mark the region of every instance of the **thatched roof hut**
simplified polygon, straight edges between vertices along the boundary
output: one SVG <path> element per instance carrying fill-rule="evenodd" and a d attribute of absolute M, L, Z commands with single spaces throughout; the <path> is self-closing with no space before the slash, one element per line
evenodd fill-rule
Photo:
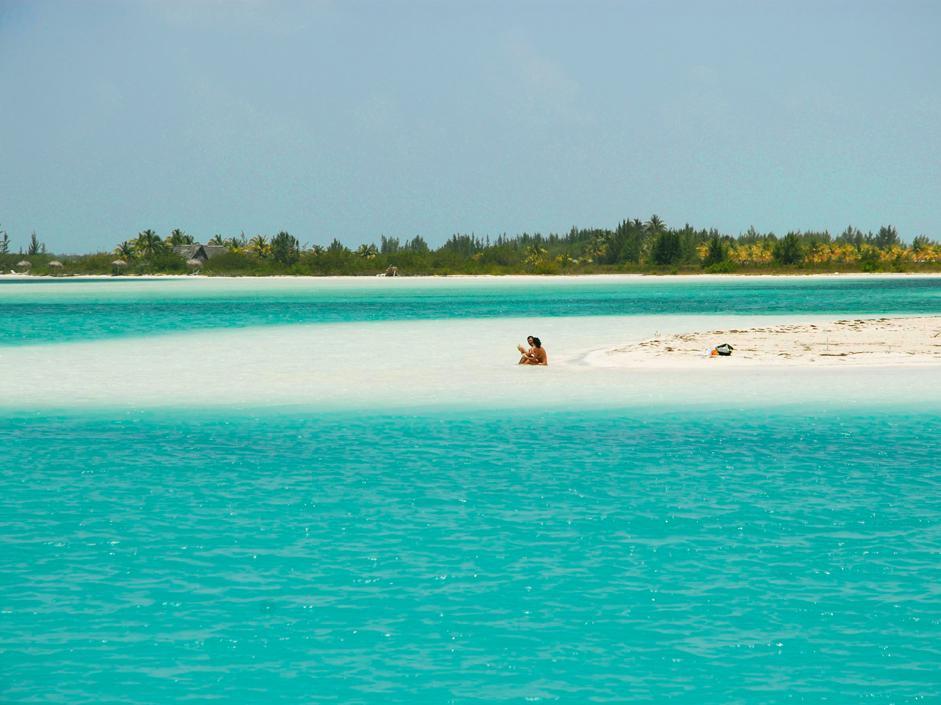
<path fill-rule="evenodd" d="M 222 254 L 226 254 L 228 250 L 225 246 L 194 243 L 193 244 L 183 245 L 173 247 L 173 252 L 189 260 L 198 260 L 202 263 L 215 256 Z"/>
<path fill-rule="evenodd" d="M 127 266 L 127 262 L 123 260 L 119 259 L 112 261 L 111 265 L 113 266 L 111 267 L 125 267 Z"/>
<path fill-rule="evenodd" d="M 27 269 L 31 268 L 31 262 L 27 260 L 20 260 L 22 261 L 18 262 L 16 266 L 23 269 Z"/>
<path fill-rule="evenodd" d="M 59 269 L 63 267 L 64 266 L 62 262 L 57 260 L 53 260 L 48 263 L 48 267 Z"/>
<path fill-rule="evenodd" d="M 204 264 L 203 260 L 193 258 L 186 261 L 187 266 L 194 268 L 200 267 Z"/>

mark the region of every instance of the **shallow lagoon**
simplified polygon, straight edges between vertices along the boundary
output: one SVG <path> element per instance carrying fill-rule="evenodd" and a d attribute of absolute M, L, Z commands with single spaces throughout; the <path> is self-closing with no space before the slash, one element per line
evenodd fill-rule
<path fill-rule="evenodd" d="M 581 363 L 590 349 L 673 330 L 878 313 L 941 313 L 938 278 L 768 282 L 555 281 L 309 282 L 251 282 L 183 281 L 2 285 L 0 310 L 7 325 L 0 360 L 10 372 L 0 384 L 0 654 L 4 702 L 157 703 L 213 698 L 226 702 L 536 702 L 912 703 L 939 700 L 941 476 L 937 464 L 941 375 L 937 367 L 848 370 L 633 372 L 594 369 Z M 529 331 L 545 335 L 554 365 L 545 371 L 514 367 L 512 346 Z M 335 305 L 342 322 L 302 319 Z M 461 367 L 449 363 L 454 340 L 470 361 Z"/>

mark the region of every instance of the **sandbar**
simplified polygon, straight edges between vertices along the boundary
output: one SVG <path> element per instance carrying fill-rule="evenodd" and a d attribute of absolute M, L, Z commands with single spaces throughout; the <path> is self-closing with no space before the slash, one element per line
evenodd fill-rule
<path fill-rule="evenodd" d="M 307 414 L 347 409 L 375 411 L 431 408 L 492 410 L 508 408 L 528 409 L 536 429 L 542 412 L 551 409 L 695 406 L 750 409 L 799 404 L 819 409 L 892 404 L 936 406 L 941 402 L 941 364 L 911 364 L 917 358 L 895 351 L 892 365 L 821 365 L 794 356 L 788 365 L 748 360 L 747 344 L 731 358 L 705 358 L 707 346 L 723 341 L 708 331 L 769 330 L 761 336 L 788 335 L 788 326 L 836 326 L 834 316 L 797 316 L 731 316 L 699 315 L 467 319 L 290 325 L 203 331 L 81 342 L 0 347 L 0 364 L 12 373 L 0 377 L 0 406 L 25 411 L 58 408 L 93 408 L 129 411 L 157 407 L 246 409 L 302 406 Z M 645 341 L 692 334 L 690 364 L 664 365 L 653 346 L 637 347 Z M 549 368 L 518 367 L 516 347 L 529 332 L 543 337 L 549 354 Z M 937 331 L 937 316 L 906 323 Z"/>
<path fill-rule="evenodd" d="M 605 367 L 641 367 L 648 368 L 758 365 L 763 366 L 885 366 L 941 365 L 941 316 L 848 318 L 831 321 L 801 322 L 742 328 L 713 328 L 697 332 L 673 333 L 591 353 L 586 358 L 587 363 Z M 709 353 L 722 342 L 733 346 L 732 356 L 716 358 Z"/>

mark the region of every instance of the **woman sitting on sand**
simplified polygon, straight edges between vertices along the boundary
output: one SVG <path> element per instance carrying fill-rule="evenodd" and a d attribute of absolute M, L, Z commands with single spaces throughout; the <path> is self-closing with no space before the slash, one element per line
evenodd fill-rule
<path fill-rule="evenodd" d="M 520 344 L 517 349 L 522 355 L 518 364 L 523 365 L 534 365 L 547 366 L 548 363 L 546 351 L 542 348 L 540 338 L 533 336 L 527 336 L 527 342 L 531 346 L 528 351 Z"/>

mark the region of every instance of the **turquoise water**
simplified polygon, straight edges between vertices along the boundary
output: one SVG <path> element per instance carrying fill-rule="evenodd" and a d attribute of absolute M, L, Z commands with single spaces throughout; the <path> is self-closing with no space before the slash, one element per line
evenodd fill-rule
<path fill-rule="evenodd" d="M 837 398 L 819 408 L 692 412 L 684 406 L 555 411 L 483 411 L 327 413 L 314 405 L 282 412 L 239 409 L 16 411 L 16 398 L 0 402 L 0 702 L 157 704 L 213 700 L 224 703 L 576 703 L 941 703 L 941 406 L 851 407 Z M 941 313 L 941 279 L 916 279 L 474 283 L 313 286 L 236 284 L 204 289 L 165 282 L 0 285 L 0 345 L 84 341 L 185 330 L 277 324 L 515 316 L 642 315 L 672 313 Z M 195 360 L 213 375 L 213 360 Z"/>
<path fill-rule="evenodd" d="M 323 286 L 314 281 L 272 287 L 264 282 L 232 282 L 229 288 L 219 288 L 211 281 L 108 280 L 89 282 L 76 292 L 73 279 L 0 280 L 0 345 L 72 341 L 204 329 L 286 324 L 428 319 L 557 316 L 691 314 L 903 314 L 941 313 L 941 277 L 820 279 L 684 279 L 554 282 L 551 278 L 528 281 L 459 281 L 390 280 Z"/>
<path fill-rule="evenodd" d="M 8 414 L 1 420 L 0 647 L 2 702 L 127 703 L 225 702 L 460 703 L 524 702 L 827 703 L 912 703 L 941 701 L 941 470 L 937 458 L 941 417 L 895 410 L 826 414 L 701 415 L 620 410 L 547 414 L 428 415 L 211 414 L 194 410 L 143 414 Z"/>

